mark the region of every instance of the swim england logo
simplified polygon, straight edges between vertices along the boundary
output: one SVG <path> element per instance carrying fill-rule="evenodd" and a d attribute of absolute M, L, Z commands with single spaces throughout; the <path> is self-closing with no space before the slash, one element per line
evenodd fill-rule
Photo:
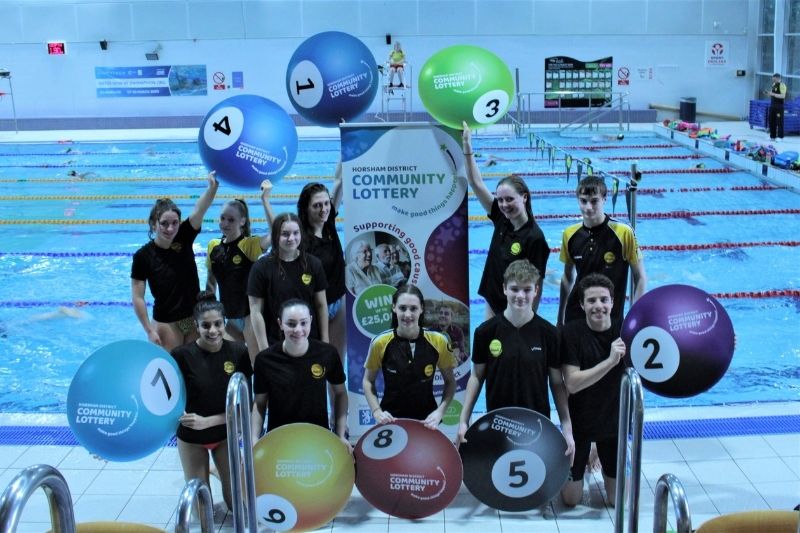
<path fill-rule="evenodd" d="M 727 65 L 727 58 L 729 54 L 728 50 L 730 49 L 727 42 L 723 41 L 706 41 L 706 66 L 723 66 Z"/>

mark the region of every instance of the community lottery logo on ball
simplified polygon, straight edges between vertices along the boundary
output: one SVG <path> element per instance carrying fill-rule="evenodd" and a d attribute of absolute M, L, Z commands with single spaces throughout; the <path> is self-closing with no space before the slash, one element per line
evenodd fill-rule
<path fill-rule="evenodd" d="M 459 45 L 446 48 L 433 55 L 422 67 L 418 81 L 420 97 L 427 111 L 439 122 L 455 129 L 461 129 L 463 120 L 472 128 L 490 125 L 501 119 L 507 111 L 514 95 L 514 82 L 510 71 L 501 59 L 491 52 L 477 46 Z"/>
<path fill-rule="evenodd" d="M 667 285 L 655 289 L 642 296 L 633 306 L 623 322 L 621 337 L 628 347 L 628 360 L 640 375 L 644 386 L 654 392 L 671 397 L 686 397 L 698 394 L 707 390 L 722 378 L 732 359 L 734 347 L 734 333 L 730 318 L 717 300 L 700 289 L 685 285 Z"/>

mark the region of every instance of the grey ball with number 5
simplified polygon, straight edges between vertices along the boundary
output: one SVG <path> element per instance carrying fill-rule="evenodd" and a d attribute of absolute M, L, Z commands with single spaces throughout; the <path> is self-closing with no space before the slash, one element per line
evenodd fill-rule
<path fill-rule="evenodd" d="M 462 443 L 459 450 L 464 468 L 464 483 L 472 494 L 481 502 L 496 509 L 512 512 L 527 511 L 545 504 L 558 494 L 568 477 L 570 464 L 569 457 L 565 455 L 567 444 L 559 429 L 546 417 L 532 410 L 515 407 L 508 407 L 491 411 L 473 423 L 466 433 L 466 442 Z"/>

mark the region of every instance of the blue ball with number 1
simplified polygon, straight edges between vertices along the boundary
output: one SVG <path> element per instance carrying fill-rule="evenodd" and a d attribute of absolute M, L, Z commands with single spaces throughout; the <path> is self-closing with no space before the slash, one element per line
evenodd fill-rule
<path fill-rule="evenodd" d="M 159 346 L 141 340 L 126 340 L 112 343 L 102 347 L 90 355 L 79 368 L 70 384 L 67 400 L 67 413 L 69 425 L 79 443 L 91 453 L 112 461 L 131 461 L 144 457 L 157 450 L 170 440 L 179 425 L 179 419 L 185 408 L 186 398 L 185 385 L 180 370 L 172 356 Z"/>

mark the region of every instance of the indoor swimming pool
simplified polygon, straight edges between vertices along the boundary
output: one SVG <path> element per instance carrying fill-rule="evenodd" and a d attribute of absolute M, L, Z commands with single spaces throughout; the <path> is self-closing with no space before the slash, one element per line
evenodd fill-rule
<path fill-rule="evenodd" d="M 171 196 L 187 214 L 205 186 L 205 173 L 194 142 L 66 142 L 0 144 L 0 275 L 4 279 L 0 308 L 0 411 L 7 413 L 64 413 L 69 382 L 82 361 L 96 349 L 116 339 L 145 339 L 130 304 L 130 269 L 132 254 L 147 241 L 146 217 L 156 197 Z M 589 158 L 596 169 L 625 178 L 634 161 L 643 175 L 638 196 L 636 230 L 644 254 L 649 288 L 676 283 L 691 284 L 717 296 L 732 318 L 737 335 L 737 349 L 727 375 L 707 393 L 677 401 L 646 393 L 647 406 L 717 405 L 744 402 L 794 401 L 800 399 L 800 345 L 797 332 L 800 249 L 795 230 L 800 212 L 797 194 L 652 135 L 638 132 L 620 141 L 595 142 L 588 136 L 565 137 L 544 133 L 546 140 L 569 151 L 575 160 Z M 527 138 L 477 136 L 476 144 L 487 185 L 493 190 L 497 179 L 512 172 L 524 176 L 533 194 L 533 211 L 552 250 L 539 313 L 550 321 L 555 321 L 562 265 L 558 259 L 562 229 L 578 220 L 575 162 L 568 179 L 564 159 L 532 146 Z M 302 140 L 292 172 L 274 187 L 273 204 L 277 211 L 294 210 L 298 192 L 308 180 L 331 180 L 340 144 L 335 140 Z M 471 195 L 469 205 L 470 330 L 484 318 L 484 304 L 476 292 L 492 229 L 476 200 Z M 268 231 L 256 191 L 239 191 L 222 184 L 195 244 L 201 282 L 205 279 L 205 244 L 219 233 L 216 221 L 223 200 L 246 195 L 257 235 Z M 625 197 L 621 192 L 613 207 L 610 193 L 605 209 L 627 222 Z M 348 214 L 342 211 L 338 227 L 343 233 Z"/>

